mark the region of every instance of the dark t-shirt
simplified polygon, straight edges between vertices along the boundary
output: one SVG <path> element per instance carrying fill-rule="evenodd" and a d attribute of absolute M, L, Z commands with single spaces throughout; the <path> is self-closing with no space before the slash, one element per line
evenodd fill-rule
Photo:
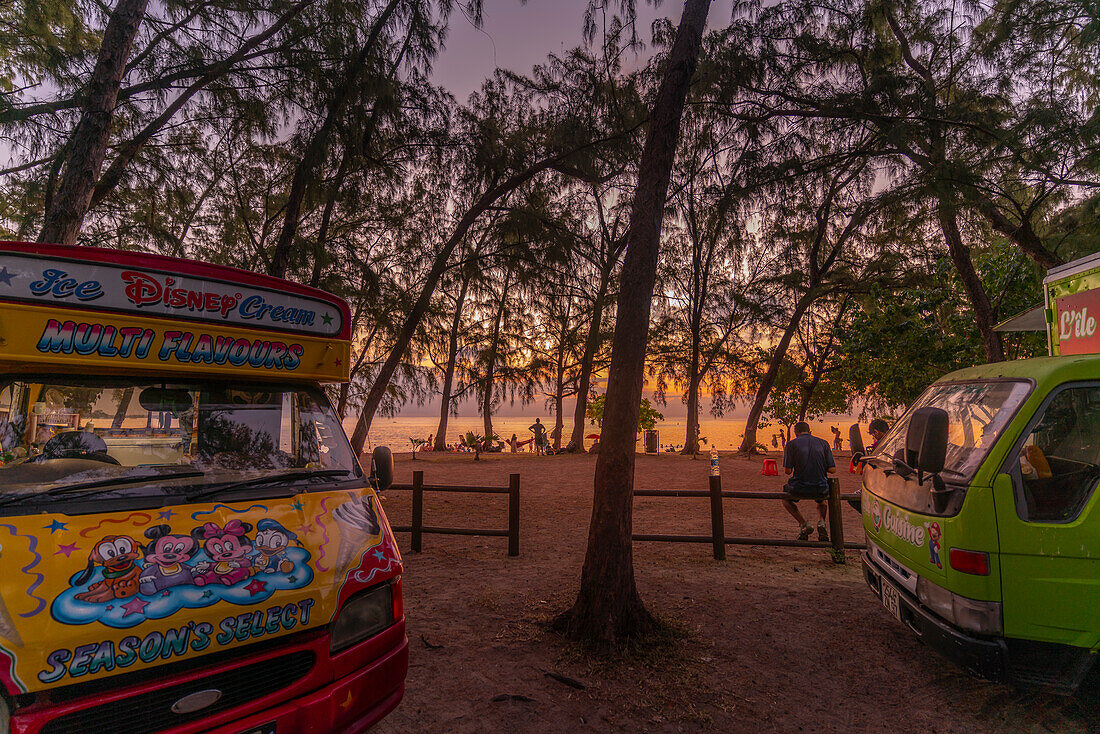
<path fill-rule="evenodd" d="M 827 469 L 835 466 L 833 454 L 827 442 L 820 438 L 807 434 L 802 434 L 787 443 L 784 454 L 784 467 L 794 469 L 791 477 L 787 484 L 788 491 L 797 494 L 817 495 L 824 496 L 828 491 Z"/>

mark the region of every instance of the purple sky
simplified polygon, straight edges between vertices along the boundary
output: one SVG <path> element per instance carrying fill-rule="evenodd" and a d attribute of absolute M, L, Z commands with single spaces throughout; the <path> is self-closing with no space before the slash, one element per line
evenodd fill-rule
<path fill-rule="evenodd" d="M 497 67 L 525 73 L 552 53 L 559 53 L 582 44 L 583 15 L 589 0 L 530 0 L 525 4 L 517 0 L 484 0 L 484 24 L 481 30 L 476 29 L 460 11 L 453 12 L 445 51 L 435 61 L 433 78 L 437 83 L 449 89 L 463 102 Z M 643 60 L 649 53 L 650 28 L 654 18 L 667 17 L 678 23 L 683 7 L 683 1 L 665 0 L 656 8 L 644 0 L 636 0 L 638 34 L 648 47 L 641 52 Z M 732 0 L 713 0 L 708 28 L 724 26 L 731 17 Z M 623 60 L 630 65 L 635 60 L 628 56 Z"/>

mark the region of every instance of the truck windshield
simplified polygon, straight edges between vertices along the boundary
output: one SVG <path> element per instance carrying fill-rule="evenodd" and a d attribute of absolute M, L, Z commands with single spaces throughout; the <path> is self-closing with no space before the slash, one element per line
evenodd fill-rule
<path fill-rule="evenodd" d="M 332 482 L 361 477 L 360 469 L 331 406 L 318 387 L 295 385 L 137 380 L 125 378 L 65 377 L 0 381 L 0 506 L 73 497 L 92 491 L 109 496 L 211 496 L 221 486 L 234 489 L 262 487 L 268 491 L 290 482 Z"/>
<path fill-rule="evenodd" d="M 925 407 L 941 408 L 947 412 L 949 423 L 948 445 L 942 475 L 946 482 L 964 483 L 971 479 L 1002 431 L 1032 389 L 1027 381 L 1004 381 L 945 383 L 935 384 L 926 389 L 880 442 L 872 456 L 893 457 L 904 448 L 910 419 L 915 410 Z"/>

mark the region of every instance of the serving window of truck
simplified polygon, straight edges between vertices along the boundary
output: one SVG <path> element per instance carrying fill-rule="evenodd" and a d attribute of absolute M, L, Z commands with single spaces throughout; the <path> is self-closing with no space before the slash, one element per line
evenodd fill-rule
<path fill-rule="evenodd" d="M 223 732 L 230 734 L 362 731 L 396 707 L 403 692 L 408 652 L 401 601 L 401 559 L 372 483 L 361 467 L 320 384 L 348 380 L 350 317 L 345 301 L 315 289 L 239 270 L 171 258 L 87 248 L 0 242 L 0 638 L 0 732 Z M 378 452 L 379 482 L 389 482 L 388 453 Z"/>

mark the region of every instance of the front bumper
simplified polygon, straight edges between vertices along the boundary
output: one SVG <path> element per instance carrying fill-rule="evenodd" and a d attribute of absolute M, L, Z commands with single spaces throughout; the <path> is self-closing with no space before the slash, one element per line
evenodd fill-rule
<path fill-rule="evenodd" d="M 326 687 L 271 709 L 213 730 L 210 734 L 240 734 L 254 731 L 275 731 L 279 734 L 326 734 L 334 733 L 357 734 L 364 732 L 398 706 L 404 693 L 404 681 L 408 663 L 408 643 L 406 638 L 401 645 L 369 666 L 343 678 Z M 396 682 L 398 687 L 390 689 Z"/>
<path fill-rule="evenodd" d="M 84 734 L 91 731 L 142 731 L 177 734 L 247 734 L 271 731 L 270 723 L 278 734 L 322 734 L 364 731 L 396 707 L 403 694 L 408 662 L 408 642 L 403 618 L 385 631 L 331 657 L 327 629 L 309 633 L 290 641 L 235 658 L 231 663 L 203 666 L 201 656 L 187 671 L 133 685 L 119 685 L 91 694 L 64 700 L 41 700 L 19 709 L 11 719 L 12 734 Z M 205 688 L 205 681 L 240 670 L 237 680 L 258 665 L 274 669 L 291 655 L 310 652 L 316 661 L 309 673 L 286 686 L 236 706 L 180 723 L 152 723 L 157 712 L 127 711 L 128 721 L 110 717 L 106 709 L 119 702 L 133 701 L 165 689 L 173 693 L 163 700 L 169 703 L 188 692 Z"/>
<path fill-rule="evenodd" d="M 901 622 L 907 627 L 923 642 L 940 654 L 966 670 L 988 679 L 1002 681 L 1008 679 L 1007 650 L 1004 639 L 998 638 L 982 638 L 971 635 L 949 624 L 924 608 L 912 594 L 889 577 L 870 557 L 868 551 L 863 551 L 862 562 L 865 580 L 873 592 L 882 600 L 882 585 L 887 584 L 898 593 Z"/>

